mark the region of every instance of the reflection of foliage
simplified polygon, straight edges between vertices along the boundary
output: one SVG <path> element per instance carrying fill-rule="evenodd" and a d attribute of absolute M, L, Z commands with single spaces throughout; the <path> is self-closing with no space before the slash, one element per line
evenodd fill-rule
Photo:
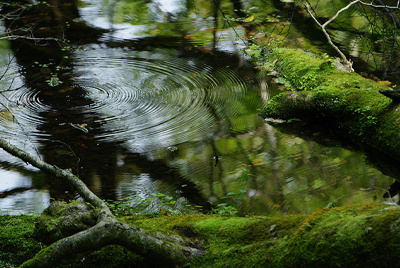
<path fill-rule="evenodd" d="M 113 13 L 113 18 L 112 16 L 113 23 L 121 24 L 122 23 L 129 23 L 133 25 L 141 24 L 148 19 L 150 15 L 149 12 L 148 3 L 145 1 L 119 1 L 115 6 L 111 6 L 111 8 L 114 8 Z"/>
<path fill-rule="evenodd" d="M 227 195 L 220 199 L 225 201 L 224 203 L 220 203 L 215 206 L 217 207 L 213 209 L 212 212 L 213 213 L 224 216 L 234 216 L 238 214 L 239 212 L 236 206 L 236 204 L 237 204 L 241 203 L 245 193 L 247 192 L 246 187 L 246 185 L 249 179 L 249 171 L 247 168 L 243 168 L 240 173 L 238 179 L 240 179 L 241 183 L 234 191 L 227 193 Z"/>
<path fill-rule="evenodd" d="M 201 1 L 197 0 L 191 1 L 186 1 L 175 10 L 169 11 L 158 1 L 122 0 L 115 4 L 105 5 L 104 9 L 109 9 L 108 13 L 111 14 L 111 21 L 116 24 L 128 23 L 134 25 L 139 25 L 144 26 L 141 34 L 146 35 L 173 36 L 179 36 L 188 39 L 194 39 L 197 44 L 207 44 L 215 41 L 215 33 L 229 27 L 221 13 L 229 15 L 233 14 L 233 9 L 231 1 L 227 0 L 218 1 L 219 7 L 216 7 L 216 2 L 210 1 Z M 203 26 L 200 30 L 198 26 L 199 22 Z M 167 3 L 164 6 L 172 5 Z"/>
<path fill-rule="evenodd" d="M 353 5 L 337 18 L 330 28 L 329 31 L 335 41 L 345 47 L 347 53 L 353 56 L 361 56 L 362 59 L 369 62 L 374 68 L 382 71 L 384 78 L 390 75 L 390 69 L 393 71 L 399 63 L 395 54 L 399 52 L 399 48 L 397 42 L 399 9 L 384 5 L 375 4 L 374 2 L 367 4 L 360 1 Z M 325 8 L 327 4 L 324 1 L 318 0 L 316 1 L 307 1 L 313 8 L 316 15 L 320 17 L 331 17 L 340 9 L 346 6 L 348 2 L 338 1 L 329 2 L 330 8 Z"/>
<path fill-rule="evenodd" d="M 184 175 L 190 179 L 196 178 L 196 183 L 206 196 L 217 196 L 215 203 L 220 203 L 215 212 L 225 215 L 231 215 L 236 207 L 240 215 L 245 215 L 249 213 L 273 215 L 281 215 L 283 206 L 287 207 L 287 213 L 311 212 L 324 207 L 341 197 L 340 201 L 344 205 L 371 202 L 384 199 L 376 199 L 382 194 L 375 191 L 359 191 L 369 187 L 373 183 L 386 189 L 392 181 L 375 169 L 367 165 L 362 155 L 337 147 L 324 147 L 315 142 L 282 133 L 272 128 L 260 128 L 257 134 L 253 133 L 243 134 L 237 137 L 225 138 L 220 138 L 215 141 L 220 158 L 219 165 L 223 174 L 211 183 L 209 179 L 210 174 L 204 171 L 205 162 L 198 158 L 198 154 L 209 154 L 212 159 L 212 151 L 206 142 L 201 150 L 183 145 L 176 151 L 182 153 L 181 158 L 186 160 L 179 167 Z M 276 156 L 273 152 L 273 147 L 269 141 L 268 135 L 274 135 L 276 139 Z M 324 138 L 318 129 L 310 135 L 329 142 L 329 137 Z M 186 176 L 184 170 L 192 170 Z M 239 196 L 240 202 L 233 202 Z M 210 186 L 214 192 L 209 192 Z M 283 204 L 280 196 L 284 197 Z M 227 189 L 225 193 L 223 185 Z M 244 168 L 242 163 L 246 163 Z M 192 172 L 202 170 L 201 172 Z"/>
<path fill-rule="evenodd" d="M 176 215 L 196 213 L 203 207 L 188 204 L 186 200 L 181 199 L 177 199 L 173 197 L 159 192 L 155 193 L 148 190 L 147 191 L 150 195 L 144 198 L 137 195 L 124 198 L 117 200 L 103 200 L 108 205 L 112 212 L 116 216 L 146 215 Z"/>

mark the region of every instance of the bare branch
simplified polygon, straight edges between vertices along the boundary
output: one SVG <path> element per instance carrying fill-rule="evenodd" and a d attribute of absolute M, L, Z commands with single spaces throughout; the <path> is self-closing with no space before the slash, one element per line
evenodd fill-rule
<path fill-rule="evenodd" d="M 88 189 L 86 185 L 77 177 L 71 173 L 56 166 L 51 165 L 29 154 L 6 141 L 4 139 L 0 139 L 0 147 L 12 155 L 17 157 L 30 164 L 33 166 L 67 180 L 71 185 L 84 199 L 92 204 L 92 205 L 105 211 L 108 216 L 112 215 L 108 208 L 106 204 L 92 192 Z"/>
<path fill-rule="evenodd" d="M 351 3 L 347 6 L 338 11 L 333 17 L 322 25 L 315 17 L 312 13 L 308 4 L 305 5 L 307 9 L 308 12 L 313 19 L 320 27 L 327 39 L 329 44 L 336 50 L 343 60 L 346 68 L 350 72 L 354 72 L 354 69 L 352 68 L 352 64 L 351 60 L 348 60 L 346 56 L 341 51 L 332 41 L 329 34 L 327 32 L 325 28 L 328 24 L 334 20 L 340 13 L 347 9 L 352 5 L 360 1 L 356 0 Z"/>
<path fill-rule="evenodd" d="M 398 1 L 396 6 L 379 5 L 375 5 L 371 3 L 367 3 L 360 0 L 359 2 L 364 5 L 369 6 L 376 8 L 394 9 L 399 9 L 400 1 L 400 0 Z"/>
<path fill-rule="evenodd" d="M 10 35 L 6 36 L 0 37 L 0 40 L 8 39 L 9 40 L 24 39 L 38 41 L 61 41 L 57 38 L 39 38 L 27 36 L 13 35 Z"/>
<path fill-rule="evenodd" d="M 320 27 L 327 39 L 329 44 L 336 50 L 341 57 L 347 67 L 348 67 L 349 71 L 354 71 L 352 67 L 352 62 L 346 58 L 346 57 L 336 45 L 334 45 L 327 31 L 326 30 L 326 26 L 332 22 L 343 12 L 348 9 L 352 6 L 356 4 L 360 4 L 366 6 L 376 9 L 396 10 L 400 10 L 400 0 L 398 0 L 396 6 L 388 6 L 384 4 L 378 5 L 374 4 L 372 0 L 370 3 L 365 2 L 361 0 L 356 0 L 351 2 L 347 5 L 336 12 L 336 14 L 323 24 L 320 23 L 312 13 L 308 4 L 305 5 L 309 14 L 312 18 Z M 396 32 L 394 35 L 394 43 L 392 47 L 390 59 L 392 58 L 394 50 L 394 46 L 396 45 Z M 393 14 L 388 11 L 396 29 L 397 29 L 396 21 L 394 19 Z M 385 72 L 385 76 L 390 64 L 390 61 L 386 68 Z"/>

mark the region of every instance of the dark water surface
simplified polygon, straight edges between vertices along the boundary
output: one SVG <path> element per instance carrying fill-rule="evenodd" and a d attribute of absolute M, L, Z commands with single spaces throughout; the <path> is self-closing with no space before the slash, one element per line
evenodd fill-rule
<path fill-rule="evenodd" d="M 107 30 L 90 42 L 81 37 L 50 57 L 25 47 L 22 43 L 2 44 L 1 57 L 1 72 L 7 73 L 2 82 L 3 92 L 1 96 L 0 135 L 14 144 L 50 163 L 73 170 L 100 197 L 113 200 L 131 197 L 133 204 L 145 205 L 148 212 L 160 210 L 160 193 L 172 198 L 174 209 L 182 209 L 187 203 L 209 208 L 209 202 L 235 205 L 241 214 L 277 215 L 289 213 L 310 212 L 332 203 L 336 205 L 377 201 L 383 201 L 382 196 L 393 180 L 366 162 L 364 155 L 342 148 L 317 130 L 308 135 L 321 142 L 281 132 L 257 115 L 271 95 L 278 92 L 270 78 L 254 69 L 241 52 L 244 42 L 237 39 L 236 34 L 244 31 L 238 26 L 234 32 L 228 28 L 215 29 L 216 24 L 211 11 L 192 10 L 188 7 L 182 7 L 179 1 L 156 1 L 149 4 L 137 4 L 133 9 L 143 8 L 147 21 L 123 13 L 109 14 L 130 6 L 120 6 L 110 9 L 101 1 L 81 1 L 80 20 L 97 29 Z M 71 200 L 78 197 L 59 181 L 0 151 L 0 213 L 38 213 L 47 206 L 51 199 Z M 184 12 L 186 21 L 177 20 Z"/>

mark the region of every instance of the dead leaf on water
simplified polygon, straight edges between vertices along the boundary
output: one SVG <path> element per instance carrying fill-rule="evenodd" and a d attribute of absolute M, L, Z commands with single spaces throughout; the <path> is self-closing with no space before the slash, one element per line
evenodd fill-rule
<path fill-rule="evenodd" d="M 185 39 L 192 40 L 190 39 L 195 39 L 196 37 L 196 35 L 188 34 L 190 35 L 187 35 L 183 38 Z"/>

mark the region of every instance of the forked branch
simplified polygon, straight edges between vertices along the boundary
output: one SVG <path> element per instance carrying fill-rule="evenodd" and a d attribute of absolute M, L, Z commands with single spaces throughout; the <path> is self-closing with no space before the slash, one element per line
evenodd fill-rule
<path fill-rule="evenodd" d="M 96 216 L 93 220 L 96 224 L 89 228 L 59 240 L 42 250 L 32 259 L 24 263 L 21 267 L 53 267 L 60 259 L 85 251 L 96 250 L 107 245 L 116 244 L 124 247 L 135 252 L 163 260 L 168 260 L 181 264 L 188 261 L 194 257 L 198 257 L 204 254 L 203 250 L 186 246 L 178 241 L 174 243 L 169 239 L 161 239 L 153 237 L 134 227 L 119 221 L 114 217 L 105 203 L 99 198 L 76 176 L 68 171 L 49 164 L 31 155 L 11 144 L 4 139 L 0 139 L 0 147 L 12 155 L 42 170 L 52 174 L 67 181 L 84 199 L 95 207 L 96 213 L 90 214 Z"/>
<path fill-rule="evenodd" d="M 359 0 L 355 0 L 343 8 L 338 11 L 334 16 L 323 24 L 320 23 L 312 13 L 308 4 L 305 5 L 307 9 L 308 12 L 313 19 L 320 27 L 327 39 L 329 44 L 336 50 L 341 57 L 343 61 L 349 72 L 354 72 L 354 70 L 352 67 L 352 61 L 347 59 L 347 58 L 344 54 L 332 41 L 330 36 L 326 30 L 326 26 L 333 21 L 339 16 L 339 14 L 351 7 L 353 5 L 361 1 Z"/>
<path fill-rule="evenodd" d="M 378 10 L 376 9 L 395 10 L 399 10 L 400 6 L 400 0 L 397 1 L 397 5 L 389 6 L 384 4 L 378 5 L 374 4 L 374 0 L 369 3 L 365 2 L 361 0 L 356 0 L 351 2 L 344 7 L 337 11 L 335 15 L 328 20 L 323 24 L 321 24 L 313 14 L 310 9 L 310 5 L 306 4 L 305 5 L 309 14 L 314 21 L 319 25 L 322 31 L 326 37 L 328 41 L 328 42 L 335 50 L 339 54 L 348 70 L 348 71 L 353 72 L 352 64 L 351 60 L 348 60 L 342 51 L 332 42 L 331 38 L 326 29 L 327 26 L 332 22 L 343 12 L 347 10 L 352 6 L 356 4 L 360 4 Z M 392 48 L 392 53 L 390 54 L 393 54 L 393 50 Z"/>

